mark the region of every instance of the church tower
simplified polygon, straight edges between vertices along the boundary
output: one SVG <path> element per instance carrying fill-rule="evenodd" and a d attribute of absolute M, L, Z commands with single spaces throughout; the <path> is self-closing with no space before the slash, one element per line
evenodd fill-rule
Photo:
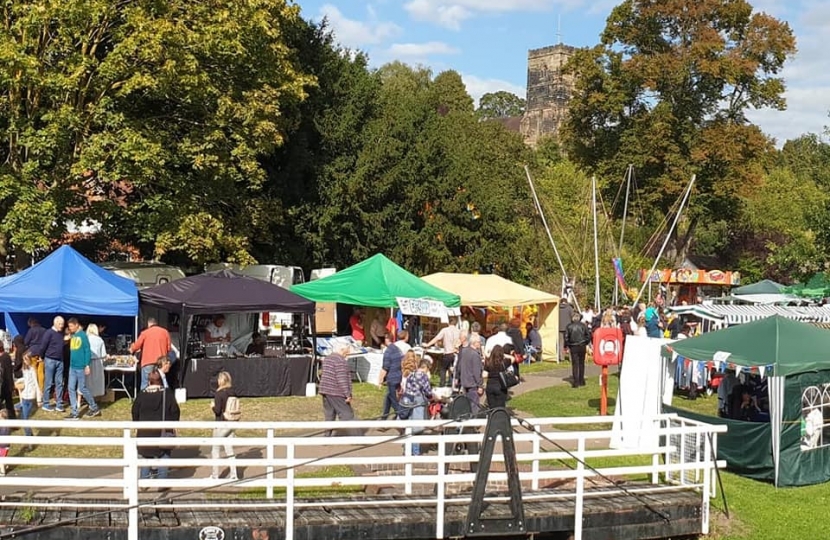
<path fill-rule="evenodd" d="M 556 134 L 564 121 L 568 103 L 573 89 L 573 76 L 564 74 L 563 69 L 576 48 L 561 44 L 528 51 L 526 110 L 521 122 L 520 131 L 528 145 L 535 147 L 541 137 Z"/>

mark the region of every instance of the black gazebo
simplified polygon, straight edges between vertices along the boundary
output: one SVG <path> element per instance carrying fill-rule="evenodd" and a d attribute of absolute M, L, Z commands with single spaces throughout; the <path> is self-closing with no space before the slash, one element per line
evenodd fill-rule
<path fill-rule="evenodd" d="M 187 390 L 188 397 L 213 397 L 216 374 L 224 370 L 233 375 L 235 392 L 241 397 L 295 395 L 305 395 L 305 383 L 310 382 L 313 371 L 313 355 L 290 355 L 284 358 L 265 357 L 259 358 L 190 358 L 187 346 L 193 316 L 220 313 L 257 313 L 270 311 L 314 315 L 315 303 L 274 284 L 227 270 L 220 270 L 178 280 L 140 291 L 140 303 L 176 314 L 180 317 L 179 349 L 182 357 L 181 381 Z"/>

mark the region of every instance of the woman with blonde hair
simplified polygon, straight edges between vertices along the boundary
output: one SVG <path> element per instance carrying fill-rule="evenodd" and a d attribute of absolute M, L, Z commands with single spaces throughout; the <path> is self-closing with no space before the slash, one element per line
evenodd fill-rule
<path fill-rule="evenodd" d="M 417 356 L 414 351 L 409 351 L 405 354 L 401 365 L 403 378 L 406 379 L 410 375 L 415 372 L 418 368 L 419 362 Z"/>
<path fill-rule="evenodd" d="M 225 413 L 230 397 L 237 398 L 232 386 L 232 378 L 228 372 L 222 371 L 217 375 L 217 387 L 211 409 L 215 416 L 215 421 L 226 421 Z M 217 438 L 229 438 L 234 437 L 234 430 L 229 427 L 222 427 L 213 429 L 212 437 Z M 233 459 L 235 455 L 233 446 L 229 444 L 223 444 L 226 457 Z M 236 465 L 231 462 L 228 480 L 238 480 Z M 220 445 L 213 445 L 211 455 L 212 459 L 220 459 L 221 448 Z M 220 475 L 219 466 L 213 465 L 212 470 L 211 479 L 218 479 Z"/>

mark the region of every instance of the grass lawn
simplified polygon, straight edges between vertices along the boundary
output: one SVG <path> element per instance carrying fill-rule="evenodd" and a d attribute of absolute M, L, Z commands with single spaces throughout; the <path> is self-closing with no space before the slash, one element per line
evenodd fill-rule
<path fill-rule="evenodd" d="M 542 417 L 571 416 L 593 416 L 599 414 L 600 406 L 600 389 L 596 377 L 591 377 L 586 379 L 586 386 L 574 389 L 566 385 L 562 385 L 526 393 L 513 398 L 510 402 L 510 406 L 525 416 Z M 619 381 L 619 376 L 614 372 L 615 368 L 611 368 L 609 376 L 608 405 L 608 414 L 613 415 Z M 608 429 L 608 424 L 596 424 L 583 427 L 587 429 Z"/>
<path fill-rule="evenodd" d="M 731 519 L 727 520 L 722 513 L 723 505 L 720 490 L 718 500 L 712 502 L 712 533 L 710 537 L 719 540 L 780 540 L 817 538 L 828 538 L 828 522 L 821 517 L 824 507 L 830 503 L 830 483 L 806 487 L 777 489 L 770 484 L 747 479 L 728 472 L 721 472 Z M 589 383 L 586 387 L 575 389 L 559 387 L 531 392 L 514 398 L 510 403 L 524 415 L 542 416 L 589 416 L 598 414 L 598 402 L 599 390 L 597 385 Z M 681 396 L 675 396 L 674 406 L 705 414 L 715 414 L 717 406 L 716 395 L 691 401 Z M 613 375 L 609 379 L 609 396 L 616 396 L 619 379 Z M 590 464 L 596 466 L 611 466 L 619 463 L 608 461 Z M 613 413 L 614 398 L 609 397 L 609 414 Z"/>
<path fill-rule="evenodd" d="M 275 397 L 271 398 L 242 398 L 243 421 L 309 421 L 324 420 L 321 398 L 295 397 Z M 36 435 L 109 436 L 120 436 L 120 430 L 94 430 L 94 424 L 99 421 L 128 421 L 131 417 L 131 402 L 127 399 L 122 398 L 113 403 L 101 404 L 102 415 L 93 419 L 85 419 L 78 422 L 83 426 L 89 425 L 89 429 L 55 430 L 45 433 L 36 431 Z M 24 455 L 42 457 L 120 457 L 121 447 L 79 447 L 56 445 L 40 445 Z M 360 383 L 353 386 L 354 396 L 353 405 L 357 417 L 366 419 L 376 417 L 380 414 L 385 390 L 368 383 Z M 182 420 L 199 421 L 213 421 L 214 416 L 211 410 L 212 399 L 194 399 L 180 405 Z M 32 417 L 37 420 L 53 420 L 62 418 L 67 415 L 38 409 Z M 209 436 L 207 431 L 186 430 L 181 435 L 196 436 Z M 236 436 L 243 437 L 264 434 L 246 430 L 239 430 Z M 22 455 L 23 449 L 20 445 L 11 448 L 11 455 Z M 302 432 L 293 432 L 298 435 Z"/>
<path fill-rule="evenodd" d="M 523 364 L 520 369 L 522 375 L 538 373 L 543 372 L 560 369 L 566 370 L 570 370 L 570 362 L 563 362 L 559 363 L 553 362 L 543 361 L 541 362 L 535 362 L 529 365 Z"/>

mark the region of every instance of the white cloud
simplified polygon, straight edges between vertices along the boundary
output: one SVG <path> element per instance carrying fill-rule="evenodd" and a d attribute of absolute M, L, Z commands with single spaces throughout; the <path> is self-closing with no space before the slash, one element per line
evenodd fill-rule
<path fill-rule="evenodd" d="M 828 113 L 830 109 L 830 73 L 826 68 L 825 37 L 830 31 L 830 10 L 825 3 L 818 1 L 805 6 L 800 17 L 801 23 L 797 38 L 798 54 L 785 67 L 782 74 L 788 87 L 785 96 L 787 100 L 787 109 L 783 111 L 765 110 L 753 111 L 747 116 L 759 125 L 781 145 L 788 139 L 795 138 L 805 133 L 822 133 L 824 126 L 830 124 Z"/>
<path fill-rule="evenodd" d="M 576 7 L 584 2 L 584 0 L 410 0 L 403 6 L 411 18 L 418 21 L 429 22 L 454 30 L 459 30 L 463 21 L 483 13 L 530 12 L 550 11 L 557 6 L 564 8 Z"/>
<path fill-rule="evenodd" d="M 526 89 L 522 87 L 509 82 L 497 79 L 487 79 L 468 74 L 462 74 L 462 79 L 466 87 L 467 91 L 477 104 L 482 95 L 503 90 L 514 94 L 524 99 L 526 95 Z"/>
<path fill-rule="evenodd" d="M 379 21 L 374 10 L 370 5 L 367 9 L 368 20 L 362 21 L 346 17 L 335 5 L 325 4 L 320 9 L 321 18 L 325 17 L 328 21 L 338 42 L 345 47 L 354 48 L 359 48 L 369 45 L 376 45 L 402 34 L 402 28 L 394 23 L 387 21 Z"/>
<path fill-rule="evenodd" d="M 431 41 L 422 43 L 396 43 L 390 46 L 386 53 L 390 56 L 399 59 L 409 59 L 413 58 L 422 59 L 435 55 L 445 55 L 456 54 L 461 51 L 445 43 L 436 41 Z"/>

